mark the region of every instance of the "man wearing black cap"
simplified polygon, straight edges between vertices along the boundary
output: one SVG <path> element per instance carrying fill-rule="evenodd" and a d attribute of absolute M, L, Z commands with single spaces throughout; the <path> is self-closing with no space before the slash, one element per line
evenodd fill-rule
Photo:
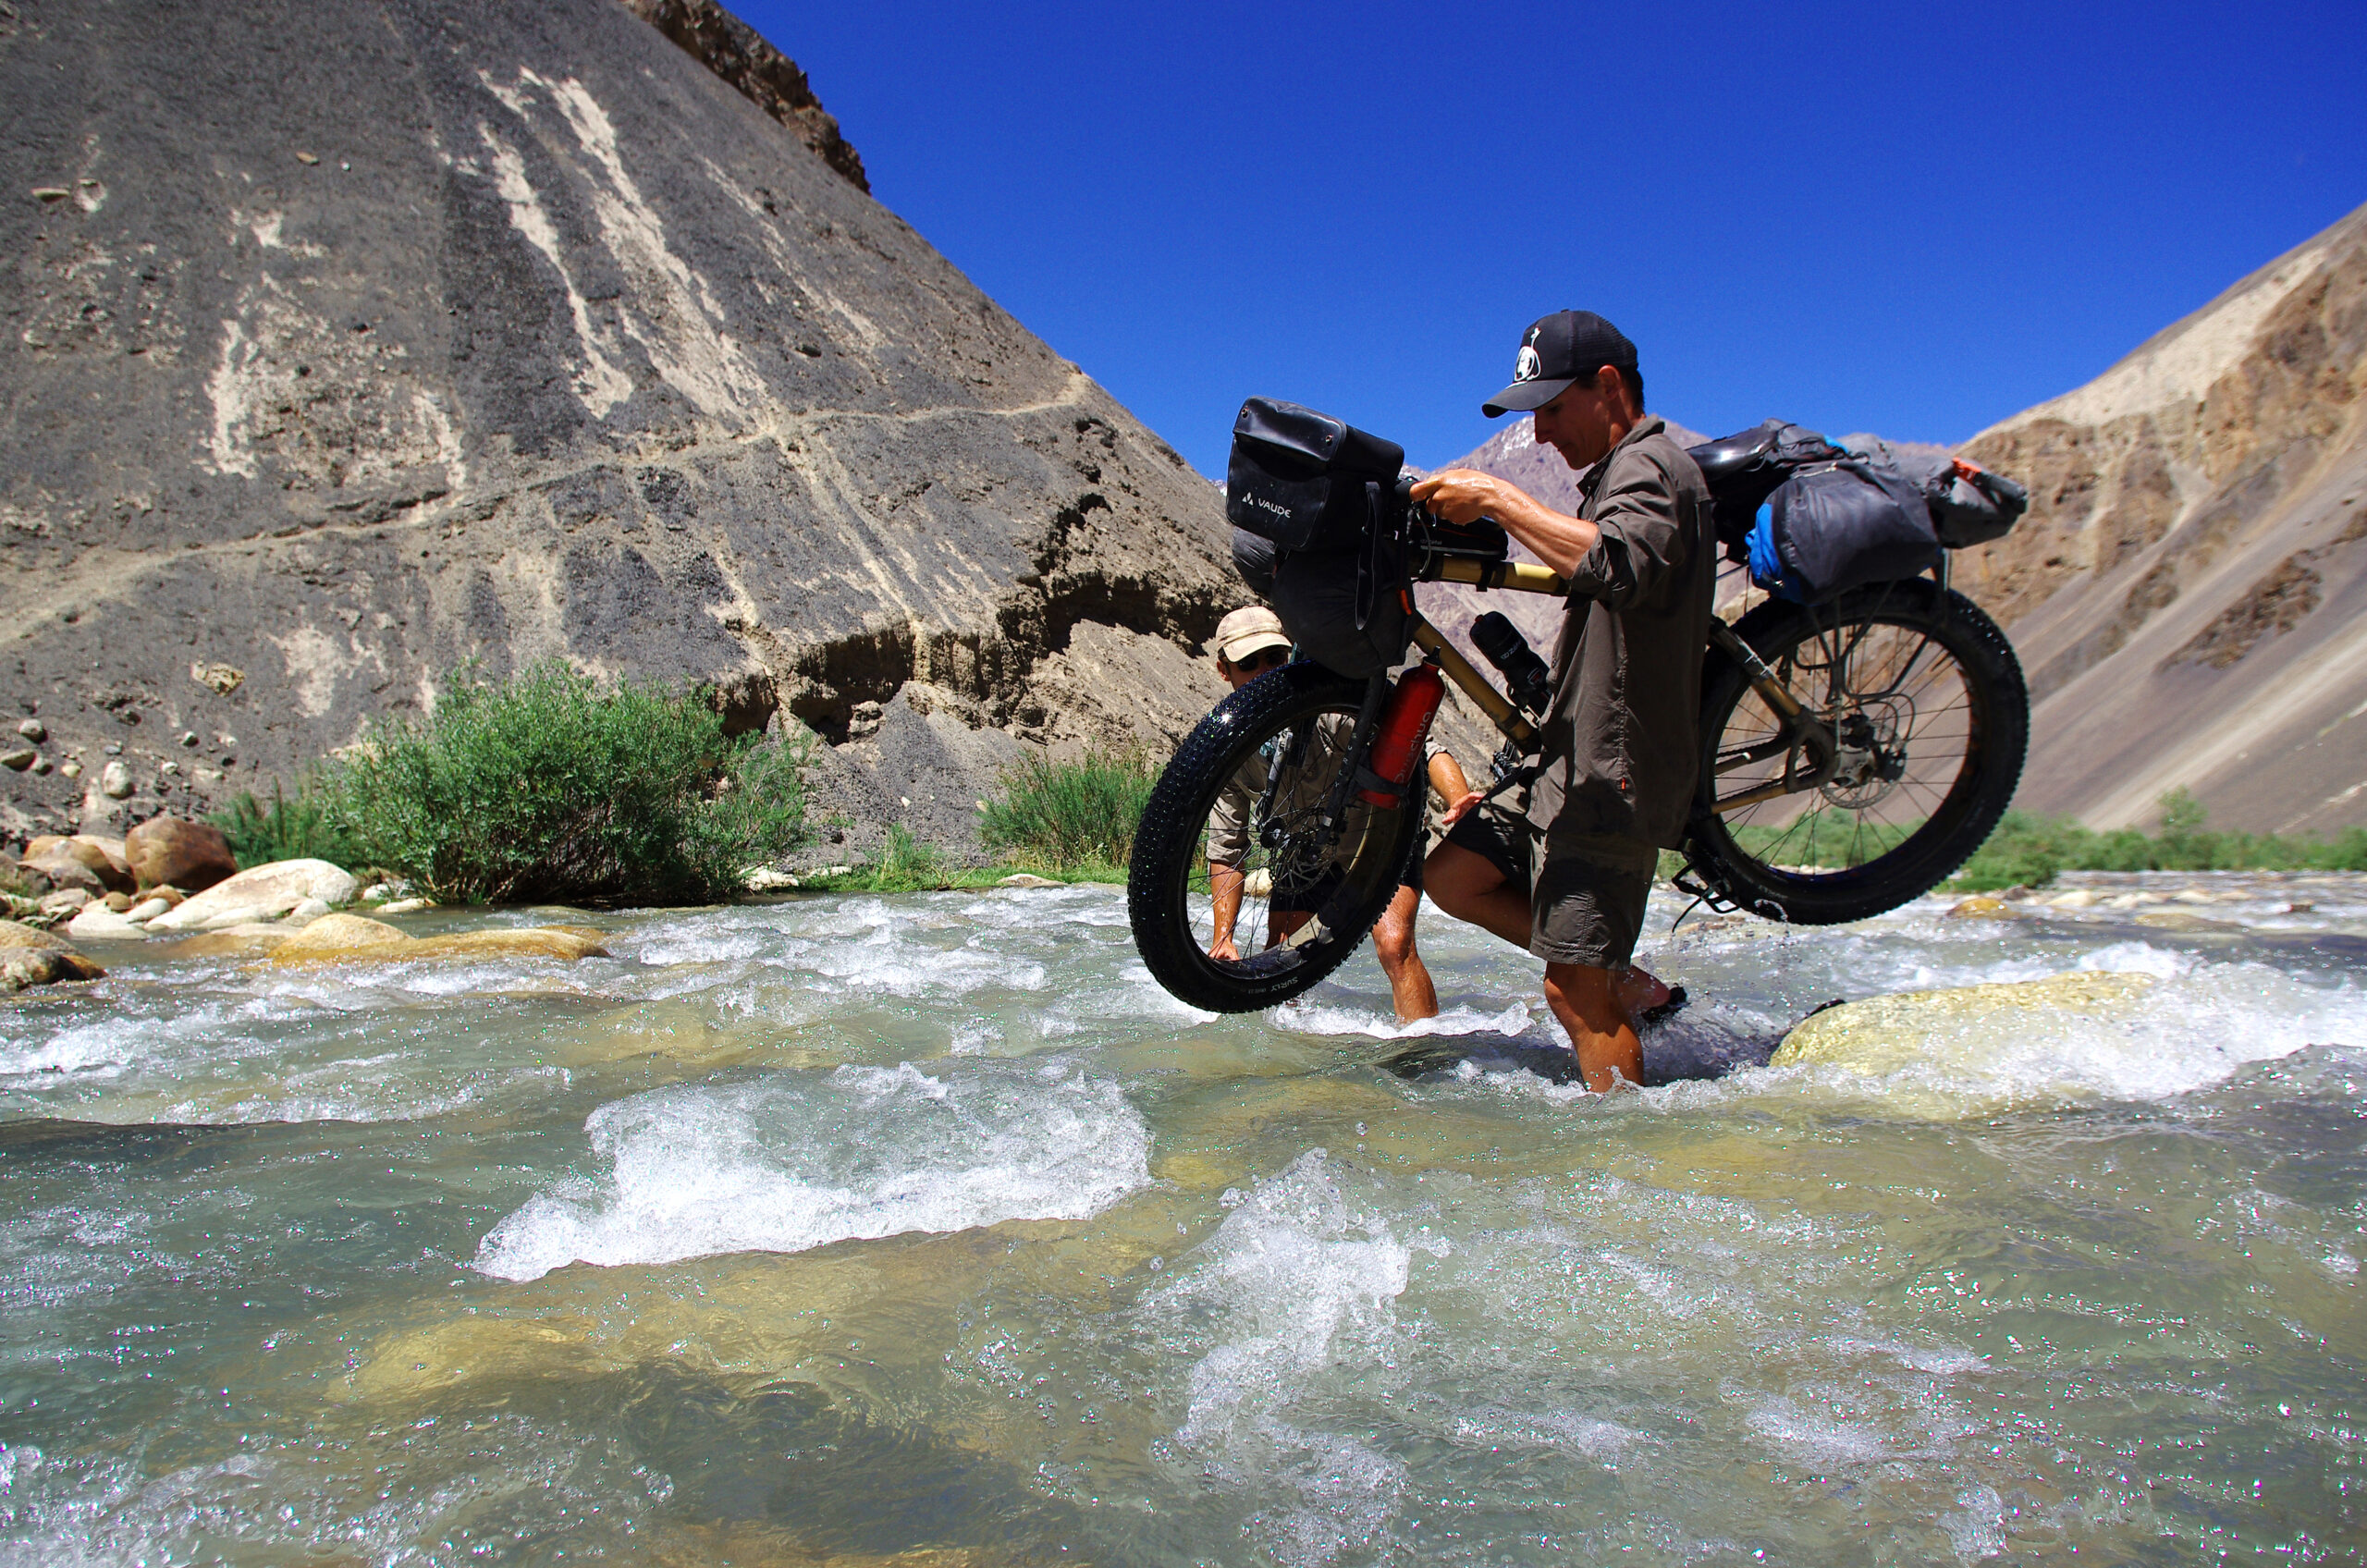
<path fill-rule="evenodd" d="M 1452 523 L 1492 517 L 1571 585 L 1552 662 L 1554 681 L 1539 769 L 1523 816 L 1484 806 L 1470 792 L 1448 814 L 1452 829 L 1425 869 L 1431 898 L 1443 909 L 1523 945 L 1546 960 L 1545 998 L 1569 1035 L 1586 1082 L 1598 1091 L 1641 1080 L 1636 1014 L 1667 999 L 1667 987 L 1630 965 L 1660 849 L 1680 844 L 1697 779 L 1699 686 L 1716 569 L 1711 496 L 1698 466 L 1645 409 L 1636 347 L 1600 315 L 1566 311 L 1538 320 L 1523 336 L 1513 383 L 1482 406 L 1488 416 L 1533 411 L 1535 437 L 1583 473 L 1577 515 L 1560 514 L 1503 480 L 1468 469 L 1447 470 L 1417 484 L 1414 498 Z"/>

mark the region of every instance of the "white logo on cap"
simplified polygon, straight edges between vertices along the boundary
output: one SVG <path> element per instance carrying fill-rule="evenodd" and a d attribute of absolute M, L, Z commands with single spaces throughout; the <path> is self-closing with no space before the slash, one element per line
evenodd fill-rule
<path fill-rule="evenodd" d="M 1526 382 L 1539 377 L 1541 373 L 1541 361 L 1534 347 L 1525 346 L 1519 351 L 1516 362 L 1515 383 Z"/>

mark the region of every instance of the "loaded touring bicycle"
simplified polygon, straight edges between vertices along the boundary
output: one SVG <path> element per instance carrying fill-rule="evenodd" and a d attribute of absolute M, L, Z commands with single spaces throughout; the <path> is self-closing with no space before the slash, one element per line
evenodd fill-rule
<path fill-rule="evenodd" d="M 1299 655 L 1232 693 L 1186 737 L 1153 790 L 1136 836 L 1128 891 L 1132 928 L 1148 969 L 1180 1000 L 1216 1011 L 1257 1011 L 1303 993 L 1333 971 L 1366 937 L 1425 841 L 1423 740 L 1450 683 L 1502 735 L 1491 788 L 1501 791 L 1527 781 L 1551 684 L 1544 662 L 1500 612 L 1480 616 L 1471 640 L 1504 680 L 1501 692 L 1417 609 L 1417 585 L 1451 582 L 1490 592 L 1564 595 L 1561 577 L 1513 559 L 1500 526 L 1448 527 L 1410 502 L 1401 447 L 1291 403 L 1252 398 L 1237 421 L 1227 493 L 1245 575 L 1274 602 Z M 2002 534 L 2027 504 L 2018 485 L 1963 462 L 1844 450 L 1797 426 L 1774 423 L 1691 449 L 1712 490 L 1720 544 L 1769 594 L 1731 623 L 1713 618 L 1702 658 L 1699 778 L 1676 886 L 1712 906 L 1812 925 L 1871 917 L 1917 898 L 1958 868 L 1995 827 L 2020 777 L 2029 730 L 2027 690 L 2011 645 L 1987 614 L 1947 584 L 1947 550 Z M 1259 777 L 1249 816 L 1248 891 L 1305 915 L 1270 946 L 1223 961 L 1208 956 L 1214 934 L 1207 827 L 1229 784 Z"/>

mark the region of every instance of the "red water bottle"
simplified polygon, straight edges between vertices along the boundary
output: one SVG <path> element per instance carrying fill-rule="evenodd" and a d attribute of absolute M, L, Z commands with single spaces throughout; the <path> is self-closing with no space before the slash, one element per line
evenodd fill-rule
<path fill-rule="evenodd" d="M 1422 753 L 1424 741 L 1442 698 L 1445 681 L 1434 665 L 1426 662 L 1408 671 L 1400 679 L 1380 719 L 1369 748 L 1369 772 L 1377 778 L 1357 792 L 1360 800 L 1377 806 L 1395 806 Z"/>

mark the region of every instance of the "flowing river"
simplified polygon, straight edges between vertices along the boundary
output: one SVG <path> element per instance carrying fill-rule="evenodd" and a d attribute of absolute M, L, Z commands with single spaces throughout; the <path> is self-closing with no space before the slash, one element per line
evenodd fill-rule
<path fill-rule="evenodd" d="M 1168 999 L 1135 960 L 1116 888 L 824 897 L 705 911 L 422 914 L 412 932 L 565 922 L 606 928 L 612 959 L 298 968 L 94 944 L 109 980 L 0 1003 L 0 1564 L 904 1562 L 909 1564 L 1784 1563 L 2357 1562 L 2367 1548 L 2367 878 L 2071 877 L 2103 900 L 2015 919 L 1949 919 L 1940 899 L 1856 927 L 1800 932 L 1655 908 L 1645 960 L 1697 998 L 1652 1041 L 1653 1060 L 1745 1063 L 1723 1078 L 1597 1099 L 1523 1068 L 1553 1038 L 1531 962 L 1429 909 L 1420 931 L 1446 1014 L 1404 1040 L 1368 951 L 1304 1001 L 1262 1016 L 1207 1018 Z M 1867 1061 L 1754 1067 L 1791 1023 L 1824 1000 L 2085 971 L 2150 976 L 2138 1004 L 1929 1020 Z"/>

